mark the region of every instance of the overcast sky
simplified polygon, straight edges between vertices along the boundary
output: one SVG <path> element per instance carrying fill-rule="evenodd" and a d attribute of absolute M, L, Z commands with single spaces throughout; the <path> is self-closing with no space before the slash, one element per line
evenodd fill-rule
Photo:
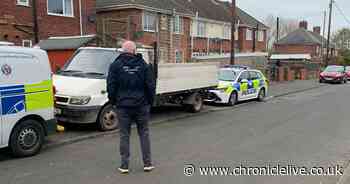
<path fill-rule="evenodd" d="M 238 6 L 249 13 L 257 18 L 262 21 L 270 14 L 287 18 L 293 18 L 299 20 L 304 19 L 309 22 L 309 29 L 312 29 L 313 26 L 318 25 L 322 26 L 323 22 L 323 11 L 328 10 L 330 0 L 236 0 Z M 333 20 L 334 24 L 333 31 L 341 28 L 346 27 L 350 28 L 350 23 L 346 22 L 336 7 L 334 7 L 334 16 Z M 350 20 L 350 0 L 336 0 L 336 2 L 348 18 Z"/>

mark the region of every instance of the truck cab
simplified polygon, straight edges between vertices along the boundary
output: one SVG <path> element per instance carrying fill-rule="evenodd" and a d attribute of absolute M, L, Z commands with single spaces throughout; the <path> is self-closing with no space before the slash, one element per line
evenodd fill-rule
<path fill-rule="evenodd" d="M 56 89 L 56 104 L 55 113 L 58 121 L 79 124 L 86 124 L 97 123 L 100 130 L 105 131 L 116 129 L 118 126 L 117 121 L 113 121 L 108 118 L 109 113 L 113 113 L 113 107 L 108 101 L 106 86 L 106 80 L 110 64 L 121 54 L 117 48 L 112 48 L 84 47 L 79 49 L 74 55 L 58 73 L 53 76 L 54 85 Z M 138 53 L 141 53 L 146 61 L 147 63 L 149 56 L 146 49 L 138 49 Z"/>
<path fill-rule="evenodd" d="M 43 144 L 45 136 L 56 131 L 56 122 L 54 118 L 54 105 L 53 90 L 51 78 L 51 71 L 48 57 L 45 51 L 38 49 L 33 49 L 11 46 L 0 46 L 0 134 L 0 148 L 9 146 L 15 156 L 32 156 L 39 152 Z"/>

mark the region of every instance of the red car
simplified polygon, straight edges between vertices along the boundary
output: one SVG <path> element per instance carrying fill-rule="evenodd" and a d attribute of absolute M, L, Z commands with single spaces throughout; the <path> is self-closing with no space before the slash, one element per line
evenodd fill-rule
<path fill-rule="evenodd" d="M 333 83 L 346 83 L 348 79 L 348 76 L 346 72 L 345 73 L 345 68 L 344 66 L 340 66 L 332 65 L 333 66 L 329 66 L 321 73 L 320 74 L 320 83 L 324 83 L 328 82 Z"/>
<path fill-rule="evenodd" d="M 350 66 L 347 66 L 345 70 L 346 70 L 347 79 L 350 80 Z"/>

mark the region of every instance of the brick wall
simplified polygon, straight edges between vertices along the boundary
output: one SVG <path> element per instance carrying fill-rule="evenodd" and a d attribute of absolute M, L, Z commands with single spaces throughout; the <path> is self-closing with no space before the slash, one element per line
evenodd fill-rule
<path fill-rule="evenodd" d="M 275 45 L 275 49 L 276 53 L 281 54 L 311 54 L 311 56 L 316 56 L 316 45 Z"/>
<path fill-rule="evenodd" d="M 253 40 L 246 40 L 247 27 L 240 27 L 239 30 L 239 36 L 238 41 L 239 45 L 238 45 L 240 53 L 241 52 L 253 52 Z M 264 40 L 262 41 L 258 41 L 258 38 L 256 38 L 256 42 L 255 49 L 256 52 L 266 52 L 266 39 L 267 35 L 265 30 L 264 33 Z M 254 32 L 252 30 L 252 39 L 253 37 Z"/>
<path fill-rule="evenodd" d="M 32 9 L 28 7 L 22 6 L 18 6 L 16 5 L 17 1 L 13 0 L 3 0 L 1 1 L 0 12 L 0 40 L 10 41 L 13 42 L 18 45 L 21 45 L 23 39 L 31 39 L 32 37 L 31 35 L 33 23 L 32 18 Z M 17 26 L 29 32 L 29 34 L 25 32 L 15 28 L 15 26 Z"/>
<path fill-rule="evenodd" d="M 32 0 L 30 2 L 30 6 L 18 6 L 16 0 L 2 0 L 0 8 L 0 40 L 4 40 L 14 42 L 18 45 L 21 45 L 23 39 L 30 39 L 34 41 L 33 28 L 32 5 Z M 80 35 L 80 21 L 79 4 L 79 0 L 74 0 L 74 16 L 70 17 L 56 16 L 48 15 L 47 10 L 47 0 L 37 0 L 37 12 L 39 32 L 39 39 L 46 39 L 51 36 L 75 36 Z M 95 13 L 95 0 L 86 0 L 82 1 L 83 26 L 83 34 L 96 34 L 96 27 L 94 21 L 89 21 L 88 16 L 92 18 Z"/>
<path fill-rule="evenodd" d="M 110 19 L 123 20 L 124 23 L 116 24 L 112 25 L 115 29 L 113 27 L 112 35 L 115 39 L 117 37 L 132 40 L 143 44 L 152 46 L 157 40 L 157 33 L 151 32 L 147 32 L 143 31 L 142 23 L 142 19 L 143 11 L 138 9 L 126 9 L 124 10 L 110 11 L 106 11 L 98 12 L 97 21 L 98 19 L 97 31 L 100 35 L 103 31 L 103 19 Z M 172 17 L 169 15 L 159 14 L 159 41 L 160 57 L 160 62 L 164 62 L 169 63 L 175 62 L 175 51 L 177 50 L 182 52 L 183 56 L 182 62 L 187 62 L 190 58 L 190 26 L 191 20 L 188 18 L 183 18 L 183 30 L 181 34 L 172 33 Z M 119 34 L 124 32 L 125 34 Z M 131 35 L 126 34 L 131 33 Z M 105 25 L 109 23 L 105 23 Z"/>

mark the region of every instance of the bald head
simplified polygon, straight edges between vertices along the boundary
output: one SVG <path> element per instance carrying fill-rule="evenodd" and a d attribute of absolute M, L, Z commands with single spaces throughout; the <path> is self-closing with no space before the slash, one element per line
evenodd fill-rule
<path fill-rule="evenodd" d="M 122 48 L 125 52 L 133 54 L 137 53 L 136 52 L 136 44 L 134 42 L 130 41 L 127 41 L 122 44 Z"/>

